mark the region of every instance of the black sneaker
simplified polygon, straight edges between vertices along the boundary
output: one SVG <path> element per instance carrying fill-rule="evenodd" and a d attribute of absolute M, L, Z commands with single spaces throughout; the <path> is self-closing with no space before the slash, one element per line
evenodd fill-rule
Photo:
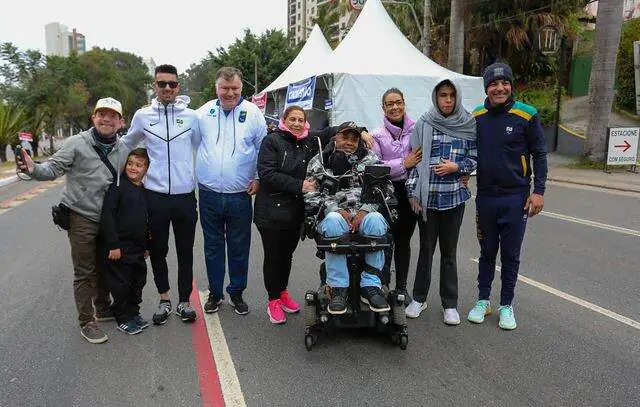
<path fill-rule="evenodd" d="M 143 331 L 142 330 L 137 324 L 134 318 L 130 320 L 120 324 L 118 324 L 118 330 L 130 335 L 134 335 L 139 333 Z"/>
<path fill-rule="evenodd" d="M 328 307 L 328 312 L 334 315 L 338 315 L 346 313 L 347 309 L 347 288 L 342 288 L 333 287 L 331 290 L 331 300 Z"/>
<path fill-rule="evenodd" d="M 218 311 L 219 310 L 219 306 L 222 302 L 222 299 L 217 299 L 214 295 L 210 293 L 206 302 L 204 306 L 204 312 L 207 313 L 214 313 Z"/>
<path fill-rule="evenodd" d="M 242 297 L 242 293 L 237 293 L 232 295 L 231 295 L 229 299 L 229 304 L 234 308 L 236 313 L 239 315 L 245 315 L 249 313 L 249 307 L 244 301 Z"/>
<path fill-rule="evenodd" d="M 390 307 L 387 302 L 385 298 L 381 289 L 377 287 L 373 286 L 361 287 L 361 301 L 369 305 L 370 309 L 375 312 L 380 312 L 389 311 Z"/>
<path fill-rule="evenodd" d="M 155 325 L 162 325 L 166 323 L 169 315 L 170 315 L 172 307 L 171 306 L 171 302 L 168 300 L 160 300 L 158 308 L 153 315 L 152 320 Z"/>
<path fill-rule="evenodd" d="M 135 324 L 136 323 L 139 328 L 143 329 L 147 328 L 150 324 L 149 321 L 144 318 L 140 315 L 139 314 L 134 317 Z"/>
<path fill-rule="evenodd" d="M 180 302 L 176 309 L 175 313 L 180 317 L 183 322 L 194 322 L 196 319 L 196 313 L 194 309 L 190 305 L 188 302 Z"/>

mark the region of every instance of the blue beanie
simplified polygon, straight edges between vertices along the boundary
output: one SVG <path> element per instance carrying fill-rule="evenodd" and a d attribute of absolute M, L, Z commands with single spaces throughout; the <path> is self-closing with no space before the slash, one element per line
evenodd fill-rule
<path fill-rule="evenodd" d="M 485 93 L 490 84 L 495 81 L 502 79 L 508 81 L 513 85 L 514 81 L 514 78 L 512 70 L 508 65 L 500 62 L 497 62 L 486 67 L 483 76 Z"/>

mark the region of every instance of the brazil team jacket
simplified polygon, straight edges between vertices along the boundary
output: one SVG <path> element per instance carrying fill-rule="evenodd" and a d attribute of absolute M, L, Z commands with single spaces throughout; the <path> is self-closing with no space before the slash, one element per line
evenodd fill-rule
<path fill-rule="evenodd" d="M 150 164 L 144 184 L 146 189 L 167 194 L 183 194 L 192 192 L 195 188 L 194 158 L 195 150 L 200 142 L 200 138 L 195 111 L 187 107 L 191 99 L 187 96 L 178 96 L 175 102 L 165 105 L 153 99 L 151 105 L 139 109 L 133 117 L 130 128 L 122 140 L 129 149 L 133 149 L 144 140 L 150 160 Z"/>
<path fill-rule="evenodd" d="M 487 98 L 484 104 L 474 108 L 473 115 L 476 120 L 478 139 L 478 156 L 477 177 L 478 195 L 496 195 L 522 193 L 529 193 L 532 171 L 535 176 L 534 181 L 534 193 L 544 195 L 547 172 L 546 142 L 538 116 L 537 109 L 524 103 L 511 100 L 504 105 L 496 107 L 491 106 Z"/>
<path fill-rule="evenodd" d="M 264 116 L 256 105 L 245 100 L 241 100 L 239 104 L 226 114 L 217 99 L 206 103 L 197 110 L 198 123 L 202 138 L 197 151 L 196 162 L 196 172 L 198 183 L 210 190 L 221 193 L 235 193 L 246 191 L 251 181 L 257 178 L 256 170 L 258 153 L 263 139 L 266 135 L 267 129 Z"/>

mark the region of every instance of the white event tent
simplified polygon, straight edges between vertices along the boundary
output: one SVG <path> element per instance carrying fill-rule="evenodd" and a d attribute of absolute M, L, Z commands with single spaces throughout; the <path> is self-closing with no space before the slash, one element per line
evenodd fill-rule
<path fill-rule="evenodd" d="M 371 130 L 382 123 L 381 96 L 388 88 L 397 87 L 404 93 L 408 114 L 416 119 L 431 106 L 431 94 L 434 86 L 442 79 L 453 79 L 463 92 L 463 105 L 469 110 L 483 101 L 485 96 L 482 78 L 463 75 L 449 70 L 439 65 L 424 55 L 407 40 L 388 15 L 380 0 L 368 0 L 352 28 L 333 53 L 327 56 L 326 49 L 318 52 L 318 40 L 309 40 L 313 45 L 303 56 L 306 46 L 286 71 L 265 90 L 285 92 L 287 85 L 312 76 L 318 76 L 317 84 L 326 83 L 326 90 L 316 88 L 314 110 L 324 108 L 323 99 L 332 99 L 333 107 L 329 114 L 331 124 L 336 125 L 351 119 Z M 317 37 L 324 38 L 318 29 Z"/>

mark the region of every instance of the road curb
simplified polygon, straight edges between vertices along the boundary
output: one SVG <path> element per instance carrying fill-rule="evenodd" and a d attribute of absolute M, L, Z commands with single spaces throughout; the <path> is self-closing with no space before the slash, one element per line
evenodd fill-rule
<path fill-rule="evenodd" d="M 640 193 L 640 187 L 627 187 L 625 188 L 613 186 L 601 183 L 584 181 L 578 181 L 573 179 L 560 177 L 552 177 L 550 176 L 546 179 L 550 181 L 580 185 L 584 186 L 588 186 L 625 192 Z"/>
<path fill-rule="evenodd" d="M 2 187 L 13 183 L 18 181 L 19 179 L 17 175 L 16 175 L 9 177 L 0 179 L 0 187 Z"/>

